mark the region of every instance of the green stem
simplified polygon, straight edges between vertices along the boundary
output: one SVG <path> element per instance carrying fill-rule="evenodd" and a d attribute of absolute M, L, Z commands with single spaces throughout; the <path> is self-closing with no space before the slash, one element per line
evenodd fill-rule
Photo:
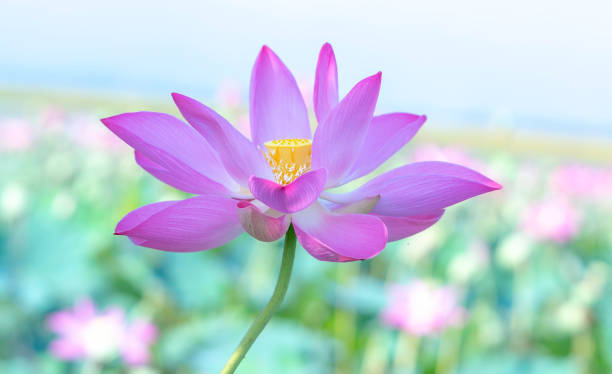
<path fill-rule="evenodd" d="M 285 236 L 284 247 L 280 271 L 275 289 L 268 303 L 252 324 L 238 346 L 230 357 L 220 374 L 233 374 L 252 345 L 280 306 L 285 296 L 291 275 L 295 254 L 296 240 L 296 236 L 292 225 L 291 224 Z"/>

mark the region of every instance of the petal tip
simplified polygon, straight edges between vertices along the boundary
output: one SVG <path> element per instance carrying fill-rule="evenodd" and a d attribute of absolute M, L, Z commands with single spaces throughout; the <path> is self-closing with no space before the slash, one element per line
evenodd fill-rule
<path fill-rule="evenodd" d="M 171 95 L 171 96 L 175 102 L 177 99 L 181 99 L 186 97 L 186 96 L 176 92 L 172 92 Z"/>
<path fill-rule="evenodd" d="M 263 45 L 260 51 L 259 55 L 262 56 L 266 56 L 269 58 L 273 56 L 275 56 L 275 54 L 271 48 L 267 45 Z"/>
<path fill-rule="evenodd" d="M 321 52 L 326 53 L 332 53 L 333 55 L 333 49 L 330 43 L 329 42 L 325 42 L 321 48 Z"/>
<path fill-rule="evenodd" d="M 499 190 L 503 188 L 503 186 L 492 179 L 482 174 L 481 175 L 484 180 L 480 183 L 485 186 L 490 190 L 487 192 Z"/>
<path fill-rule="evenodd" d="M 489 185 L 492 189 L 493 190 L 498 190 L 503 189 L 503 186 L 500 184 L 492 180 L 491 180 L 489 184 Z"/>
<path fill-rule="evenodd" d="M 125 123 L 126 120 L 131 120 L 140 115 L 153 113 L 152 112 L 142 111 L 135 112 L 127 112 L 107 117 L 99 119 L 107 128 L 111 129 L 114 127 L 122 127 Z"/>
<path fill-rule="evenodd" d="M 103 124 L 105 126 L 110 130 L 114 132 L 123 127 L 123 121 L 125 118 L 129 118 L 128 116 L 133 113 L 121 113 L 123 114 L 119 114 L 107 117 L 100 119 L 100 120 Z"/>
<path fill-rule="evenodd" d="M 195 100 L 185 95 L 175 92 L 171 92 L 171 96 L 176 106 L 179 107 L 179 110 L 181 109 L 180 107 L 183 105 L 187 104 L 189 102 L 194 102 Z"/>
<path fill-rule="evenodd" d="M 375 74 L 363 79 L 362 81 L 358 83 L 369 85 L 370 84 L 376 85 L 380 90 L 380 87 L 382 74 L 381 70 Z"/>
<path fill-rule="evenodd" d="M 263 45 L 260 50 L 256 57 L 254 66 L 253 67 L 254 71 L 258 71 L 263 68 L 262 67 L 262 66 L 266 66 L 275 60 L 275 53 L 267 45 Z"/>
<path fill-rule="evenodd" d="M 115 116 L 111 116 L 99 119 L 106 127 L 108 127 L 112 126 L 113 118 L 114 120 L 117 116 L 116 114 Z"/>
<path fill-rule="evenodd" d="M 116 226 L 114 230 L 113 235 L 117 236 L 122 235 L 128 235 L 129 231 L 130 233 L 130 228 L 128 227 L 126 227 L 125 221 L 125 217 L 119 221 Z"/>
<path fill-rule="evenodd" d="M 273 70 L 284 67 L 283 63 L 276 53 L 267 45 L 263 45 L 257 58 L 256 61 L 271 66 Z"/>

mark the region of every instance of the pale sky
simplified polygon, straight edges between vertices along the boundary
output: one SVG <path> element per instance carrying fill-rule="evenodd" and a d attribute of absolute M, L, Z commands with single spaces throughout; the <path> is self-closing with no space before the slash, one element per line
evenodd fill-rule
<path fill-rule="evenodd" d="M 145 93 L 164 99 L 174 90 L 206 99 L 222 81 L 232 80 L 247 90 L 251 66 L 261 45 L 266 43 L 282 58 L 296 76 L 307 77 L 313 74 L 319 48 L 326 40 L 333 44 L 338 59 L 341 94 L 361 78 L 382 70 L 383 86 L 378 107 L 381 111 L 396 110 L 423 113 L 446 120 L 486 122 L 499 116 L 520 123 L 526 118 L 569 123 L 579 131 L 582 124 L 612 131 L 612 2 L 608 0 L 576 1 L 421 1 L 382 2 L 364 1 L 335 2 L 321 1 L 288 2 L 235 0 L 215 3 L 194 1 L 150 2 L 121 1 L 87 2 L 71 0 L 41 1 L 0 1 L 0 86 L 68 88 Z"/>

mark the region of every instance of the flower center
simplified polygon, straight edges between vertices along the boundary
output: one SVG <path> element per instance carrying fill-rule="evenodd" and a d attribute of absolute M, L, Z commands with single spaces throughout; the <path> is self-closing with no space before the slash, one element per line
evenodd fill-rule
<path fill-rule="evenodd" d="M 297 178 L 311 169 L 311 151 L 312 141 L 308 139 L 296 139 L 282 139 L 269 141 L 264 144 L 268 151 L 265 155 L 274 173 L 276 181 L 281 184 L 286 185 L 290 183 Z"/>

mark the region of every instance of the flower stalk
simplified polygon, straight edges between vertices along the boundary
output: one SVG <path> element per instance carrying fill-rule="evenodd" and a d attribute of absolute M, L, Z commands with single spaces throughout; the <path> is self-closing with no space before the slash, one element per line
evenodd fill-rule
<path fill-rule="evenodd" d="M 233 374 L 252 345 L 280 306 L 286 294 L 288 287 L 294 262 L 296 243 L 296 236 L 292 225 L 290 225 L 285 236 L 284 246 L 280 271 L 274 291 L 267 305 L 257 317 L 239 344 L 226 363 L 220 374 Z"/>

